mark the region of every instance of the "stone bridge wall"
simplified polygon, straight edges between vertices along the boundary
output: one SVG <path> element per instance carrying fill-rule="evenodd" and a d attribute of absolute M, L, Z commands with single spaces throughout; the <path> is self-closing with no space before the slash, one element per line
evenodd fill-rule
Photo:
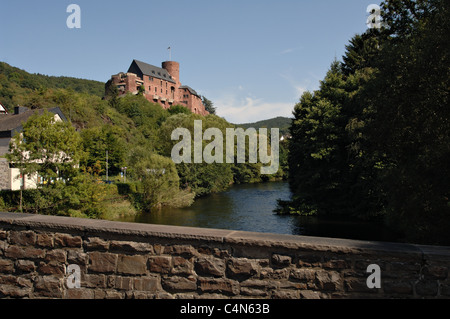
<path fill-rule="evenodd" d="M 283 298 L 450 298 L 450 247 L 424 246 L 269 234 L 114 222 L 60 217 L 5 213 L 0 213 L 0 298 L 183 298 Z M 381 288 L 368 289 L 366 282 L 370 274 L 366 270 L 372 263 L 381 267 Z M 81 273 L 80 288 L 70 288 L 68 269 L 76 265 Z"/>

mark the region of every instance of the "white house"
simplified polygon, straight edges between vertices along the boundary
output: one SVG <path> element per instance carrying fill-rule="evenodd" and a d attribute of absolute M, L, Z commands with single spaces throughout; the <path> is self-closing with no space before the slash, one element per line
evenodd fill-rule
<path fill-rule="evenodd" d="M 4 156 L 9 152 L 9 145 L 12 138 L 15 134 L 19 134 L 23 129 L 23 125 L 32 115 L 37 114 L 41 115 L 46 111 L 54 113 L 56 121 L 68 121 L 59 107 L 48 109 L 38 109 L 32 110 L 25 107 L 15 107 L 13 114 L 3 113 L 0 112 L 0 190 L 20 190 L 21 186 L 24 189 L 31 189 L 36 188 L 36 183 L 39 182 L 37 177 L 32 177 L 32 178 L 21 176 L 18 168 L 14 167 L 14 163 L 9 163 Z"/>

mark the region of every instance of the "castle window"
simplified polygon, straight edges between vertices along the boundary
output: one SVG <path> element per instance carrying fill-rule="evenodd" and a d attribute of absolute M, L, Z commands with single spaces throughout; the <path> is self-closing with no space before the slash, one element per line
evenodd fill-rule
<path fill-rule="evenodd" d="M 155 93 L 157 93 L 157 87 L 155 87 Z"/>

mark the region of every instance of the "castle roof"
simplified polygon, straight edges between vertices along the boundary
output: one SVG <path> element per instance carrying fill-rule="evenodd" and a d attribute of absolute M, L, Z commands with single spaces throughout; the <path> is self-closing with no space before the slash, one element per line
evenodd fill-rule
<path fill-rule="evenodd" d="M 152 77 L 157 78 L 174 83 L 176 83 L 173 79 L 172 77 L 166 69 L 160 68 L 141 61 L 135 60 L 134 59 L 129 69 L 128 72 L 136 74 L 140 76 L 145 75 Z"/>
<path fill-rule="evenodd" d="M 179 87 L 181 88 L 179 89 L 186 89 L 190 91 L 190 93 L 199 97 L 201 96 L 195 91 L 195 90 L 188 86 L 184 85 Z"/>

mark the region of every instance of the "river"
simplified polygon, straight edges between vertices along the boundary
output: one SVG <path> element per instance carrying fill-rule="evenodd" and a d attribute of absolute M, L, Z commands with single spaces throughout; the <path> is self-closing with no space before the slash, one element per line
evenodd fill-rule
<path fill-rule="evenodd" d="M 288 200 L 291 195 L 287 181 L 265 183 L 234 185 L 227 191 L 197 199 L 191 207 L 178 209 L 165 207 L 159 211 L 121 219 L 121 221 L 181 226 L 207 228 L 236 230 L 269 233 L 355 239 L 383 241 L 396 241 L 396 237 L 380 223 L 368 222 L 350 219 L 291 216 L 277 216 L 273 211 L 276 207 L 277 199 Z"/>

